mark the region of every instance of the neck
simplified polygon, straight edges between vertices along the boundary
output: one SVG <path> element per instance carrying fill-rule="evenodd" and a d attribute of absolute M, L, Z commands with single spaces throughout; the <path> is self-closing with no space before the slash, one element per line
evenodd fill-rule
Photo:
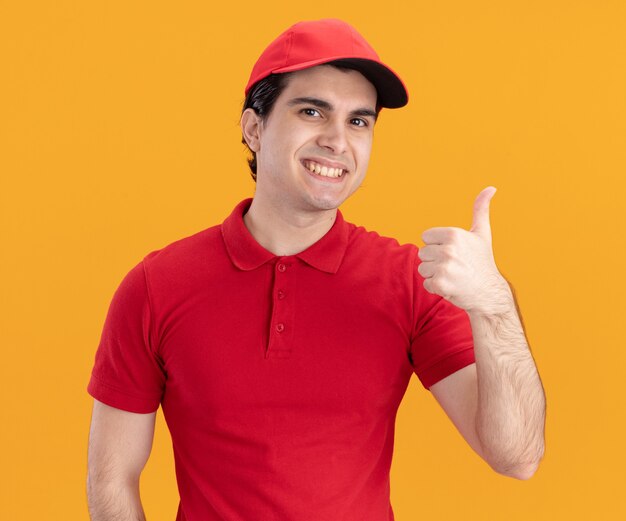
<path fill-rule="evenodd" d="M 306 249 L 320 239 L 328 232 L 335 222 L 337 209 L 323 210 L 312 212 L 295 212 L 287 208 L 263 204 L 255 196 L 248 210 L 243 217 L 245 225 L 257 242 L 267 250 L 277 255 L 283 256 L 294 255 Z"/>

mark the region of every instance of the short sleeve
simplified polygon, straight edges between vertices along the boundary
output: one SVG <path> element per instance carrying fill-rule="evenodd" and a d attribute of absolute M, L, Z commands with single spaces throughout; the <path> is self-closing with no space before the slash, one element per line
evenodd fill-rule
<path fill-rule="evenodd" d="M 95 361 L 87 388 L 88 393 L 98 400 L 110 406 L 136 413 L 149 413 L 158 410 L 165 384 L 165 373 L 155 349 L 151 342 L 151 311 L 144 264 L 143 260 L 126 275 L 115 292 L 110 304 L 95 357 Z"/>
<path fill-rule="evenodd" d="M 466 366 L 475 362 L 474 353 L 474 345 L 471 325 L 466 311 L 456 306 L 438 295 L 429 293 L 423 286 L 424 279 L 417 269 L 421 261 L 416 253 L 415 261 L 413 265 L 413 330 L 410 347 L 410 356 L 414 371 L 425 388 L 429 389 L 433 384 Z"/>

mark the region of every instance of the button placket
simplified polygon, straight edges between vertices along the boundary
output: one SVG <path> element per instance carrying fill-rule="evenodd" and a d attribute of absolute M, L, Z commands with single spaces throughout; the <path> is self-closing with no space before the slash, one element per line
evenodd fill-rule
<path fill-rule="evenodd" d="M 292 291 L 295 275 L 295 265 L 288 261 L 283 259 L 278 259 L 276 264 L 272 292 L 273 303 L 272 308 L 272 314 L 269 326 L 269 342 L 265 357 L 268 358 L 273 357 L 284 358 L 289 357 L 291 352 L 291 341 L 293 330 L 293 321 L 292 319 L 294 302 L 288 296 L 294 293 Z"/>

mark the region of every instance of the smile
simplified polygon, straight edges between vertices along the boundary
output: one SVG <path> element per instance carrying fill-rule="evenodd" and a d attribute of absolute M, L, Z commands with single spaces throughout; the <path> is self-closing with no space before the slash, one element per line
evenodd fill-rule
<path fill-rule="evenodd" d="M 313 161 L 309 160 L 305 160 L 303 163 L 305 167 L 311 172 L 319 175 L 324 177 L 337 178 L 341 177 L 341 176 L 348 171 L 340 168 L 334 168 L 322 165 Z"/>

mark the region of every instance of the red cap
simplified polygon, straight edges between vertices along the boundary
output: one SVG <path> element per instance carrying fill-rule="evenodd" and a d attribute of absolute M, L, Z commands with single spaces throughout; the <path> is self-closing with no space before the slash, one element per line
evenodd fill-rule
<path fill-rule="evenodd" d="M 408 103 L 408 93 L 404 84 L 397 74 L 379 60 L 379 56 L 361 35 L 349 23 L 336 19 L 323 19 L 314 21 L 303 21 L 295 24 L 278 36 L 263 52 L 255 64 L 245 90 L 246 96 L 255 83 L 273 73 L 282 73 L 300 70 L 330 62 L 338 61 L 361 72 L 376 88 L 378 95 L 378 102 L 381 106 L 389 108 L 400 108 Z"/>

